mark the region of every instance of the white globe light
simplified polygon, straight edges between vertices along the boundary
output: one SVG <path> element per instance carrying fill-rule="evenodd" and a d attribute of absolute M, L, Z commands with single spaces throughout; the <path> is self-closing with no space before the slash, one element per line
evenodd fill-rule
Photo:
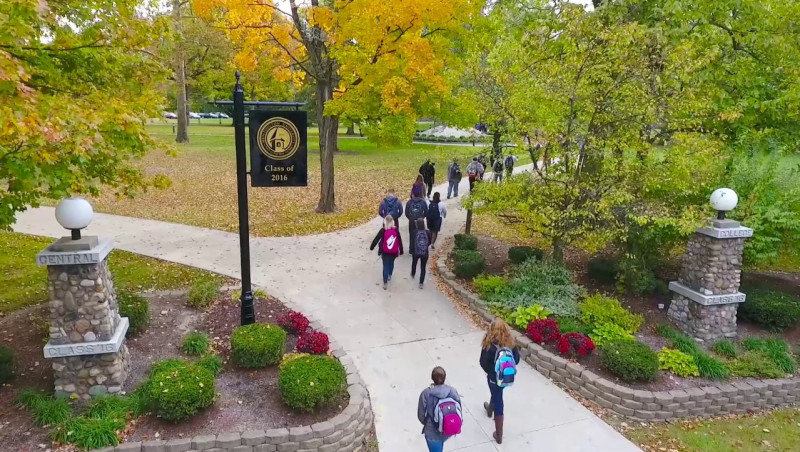
<path fill-rule="evenodd" d="M 712 206 L 716 211 L 727 212 L 732 210 L 738 205 L 738 195 L 732 190 L 728 188 L 720 188 L 713 192 L 710 198 L 710 202 Z"/>
<path fill-rule="evenodd" d="M 60 225 L 66 229 L 75 230 L 79 230 L 85 228 L 91 223 L 93 216 L 93 208 L 89 202 L 82 198 L 65 198 L 57 205 L 55 213 L 56 219 Z"/>

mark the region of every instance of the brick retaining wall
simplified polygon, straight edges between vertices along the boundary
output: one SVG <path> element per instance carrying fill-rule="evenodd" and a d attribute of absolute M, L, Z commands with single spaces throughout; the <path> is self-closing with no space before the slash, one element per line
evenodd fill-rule
<path fill-rule="evenodd" d="M 635 390 L 604 378 L 576 363 L 550 352 L 514 329 L 513 334 L 523 359 L 540 373 L 563 386 L 573 390 L 585 398 L 630 419 L 644 421 L 661 421 L 683 417 L 710 416 L 731 413 L 739 414 L 751 410 L 784 406 L 800 401 L 800 377 L 767 380 L 747 379 L 718 383 L 711 386 L 681 390 L 659 391 Z M 445 263 L 453 242 L 442 248 L 436 263 L 440 278 L 470 305 L 486 322 L 491 322 L 496 317 L 489 312 L 487 305 L 478 296 L 459 284 L 454 274 L 447 267 Z"/>

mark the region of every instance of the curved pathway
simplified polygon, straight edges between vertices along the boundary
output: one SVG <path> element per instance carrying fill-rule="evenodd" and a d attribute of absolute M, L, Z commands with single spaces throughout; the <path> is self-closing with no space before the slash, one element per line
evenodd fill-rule
<path fill-rule="evenodd" d="M 382 291 L 380 283 L 380 262 L 376 253 L 368 251 L 368 245 L 380 227 L 380 218 L 348 230 L 315 236 L 251 239 L 252 278 L 254 284 L 265 288 L 273 295 L 319 320 L 355 362 L 370 391 L 381 452 L 426 451 L 415 412 L 419 392 L 430 383 L 430 369 L 441 364 L 448 372 L 448 383 L 457 388 L 462 396 L 465 420 L 463 433 L 447 443 L 446 450 L 469 452 L 552 450 L 562 452 L 572 451 L 625 452 L 639 449 L 523 361 L 517 384 L 506 392 L 505 444 L 498 446 L 491 440 L 494 423 L 483 414 L 482 403 L 488 396 L 485 377 L 477 362 L 482 332 L 468 323 L 430 280 L 422 291 L 410 277 L 410 258 L 406 255 L 398 259 L 394 278 L 388 291 Z M 116 248 L 215 272 L 235 278 L 239 277 L 238 235 L 204 228 L 97 213 L 86 233 L 114 237 Z M 19 215 L 14 231 L 53 237 L 66 235 L 55 220 L 53 208 L 37 208 Z M 450 200 L 441 236 L 450 236 L 463 226 L 466 214 L 454 200 Z M 466 180 L 460 186 L 461 194 L 468 193 Z M 406 220 L 401 220 L 404 239 L 407 235 Z M 446 187 L 440 186 L 436 189 L 446 195 Z"/>

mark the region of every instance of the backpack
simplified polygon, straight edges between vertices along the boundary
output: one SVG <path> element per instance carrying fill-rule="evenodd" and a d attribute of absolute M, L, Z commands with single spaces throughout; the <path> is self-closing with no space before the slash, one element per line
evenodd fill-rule
<path fill-rule="evenodd" d="M 463 422 L 462 408 L 459 402 L 449 397 L 438 400 L 434 410 L 434 416 L 433 421 L 437 428 L 438 432 L 446 436 L 460 435 Z"/>
<path fill-rule="evenodd" d="M 412 201 L 409 206 L 410 214 L 410 219 L 415 221 L 416 220 L 424 217 L 424 201 Z"/>
<path fill-rule="evenodd" d="M 501 172 L 503 169 L 503 165 L 501 161 L 499 160 L 497 160 L 494 165 L 494 169 L 493 167 L 494 172 Z"/>
<path fill-rule="evenodd" d="M 513 156 L 510 155 L 505 158 L 504 164 L 507 169 L 509 169 L 513 168 L 514 163 Z"/>
<path fill-rule="evenodd" d="M 477 168 L 477 164 L 472 165 L 468 166 L 467 170 L 470 177 L 472 177 L 476 176 L 478 171 Z"/>
<path fill-rule="evenodd" d="M 428 247 L 430 243 L 429 235 L 426 230 L 417 230 L 414 240 L 414 256 L 428 256 Z"/>
<path fill-rule="evenodd" d="M 441 214 L 438 203 L 434 203 L 432 202 L 429 206 L 427 215 L 427 219 L 429 223 L 429 229 L 431 222 L 437 222 L 435 221 L 441 220 Z"/>
<path fill-rule="evenodd" d="M 395 254 L 399 254 L 399 242 L 397 230 L 396 228 L 392 228 L 384 231 L 383 241 L 382 242 L 381 247 L 384 254 L 394 255 Z"/>
<path fill-rule="evenodd" d="M 454 163 L 452 169 L 452 179 L 456 179 L 460 180 L 463 176 L 460 167 L 458 163 Z"/>
<path fill-rule="evenodd" d="M 515 378 L 517 372 L 516 367 L 516 363 L 513 352 L 510 348 L 504 347 L 502 348 L 498 348 L 495 358 L 495 364 L 496 380 L 497 386 L 502 388 L 511 386 L 514 384 Z"/>

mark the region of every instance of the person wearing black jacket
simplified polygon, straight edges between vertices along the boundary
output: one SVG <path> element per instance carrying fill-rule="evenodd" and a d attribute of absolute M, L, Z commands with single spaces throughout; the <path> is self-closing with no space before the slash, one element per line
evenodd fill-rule
<path fill-rule="evenodd" d="M 401 235 L 395 224 L 392 214 L 388 214 L 384 219 L 384 227 L 380 229 L 371 244 L 369 249 L 372 250 L 378 245 L 378 253 L 382 260 L 383 264 L 383 289 L 387 290 L 388 283 L 391 279 L 393 273 L 395 260 L 398 256 L 404 254 L 403 246 L 402 242 Z M 391 240 L 396 240 L 396 242 L 384 244 L 384 238 L 387 237 L 386 231 L 391 232 L 393 230 L 393 234 L 388 234 Z"/>
<path fill-rule="evenodd" d="M 489 330 L 483 338 L 479 363 L 486 374 L 491 397 L 489 402 L 483 404 L 488 417 L 494 415 L 495 427 L 493 437 L 498 444 L 502 444 L 503 434 L 504 414 L 503 387 L 497 385 L 497 375 L 495 369 L 495 364 L 498 348 L 509 348 L 513 350 L 514 361 L 518 364 L 520 360 L 519 349 L 514 346 L 514 341 L 509 328 L 503 320 L 496 318 L 491 324 Z"/>
<path fill-rule="evenodd" d="M 426 218 L 428 211 L 428 205 L 424 198 L 423 200 L 424 193 L 414 193 L 413 197 L 406 203 L 405 210 L 405 215 L 409 221 L 409 251 L 413 256 L 414 250 L 414 242 L 417 220 Z"/>
<path fill-rule="evenodd" d="M 435 172 L 435 163 L 431 162 L 428 158 L 419 169 L 419 174 L 423 175 L 423 180 L 427 187 L 427 197 L 430 198 L 432 190 L 434 184 Z"/>

